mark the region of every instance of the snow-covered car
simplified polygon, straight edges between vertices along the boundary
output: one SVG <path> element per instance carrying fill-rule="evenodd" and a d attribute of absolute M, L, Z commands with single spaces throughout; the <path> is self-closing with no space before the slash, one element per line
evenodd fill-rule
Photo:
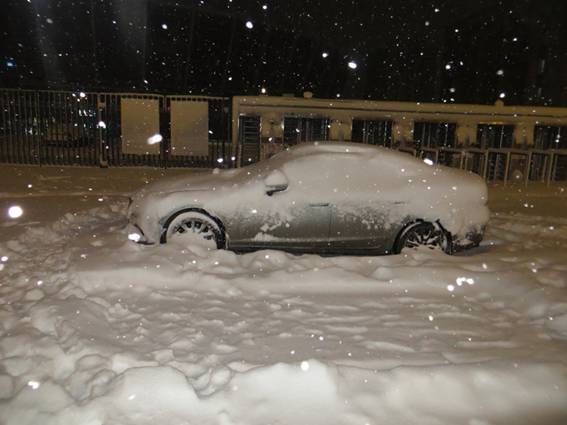
<path fill-rule="evenodd" d="M 390 149 L 349 143 L 315 142 L 296 146 L 280 153 L 265 161 L 238 169 L 195 174 L 164 180 L 148 185 L 132 195 L 128 212 L 130 239 L 144 244 L 165 243 L 175 239 L 191 243 L 197 240 L 216 248 L 246 251 L 268 248 L 297 252 L 373 254 L 399 253 L 403 248 L 420 246 L 437 247 L 448 253 L 480 244 L 488 216 L 486 183 L 477 175 L 433 164 Z"/>

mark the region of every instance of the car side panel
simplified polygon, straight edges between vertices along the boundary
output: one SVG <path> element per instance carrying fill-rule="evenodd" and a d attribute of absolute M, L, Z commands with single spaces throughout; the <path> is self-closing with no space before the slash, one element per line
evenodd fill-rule
<path fill-rule="evenodd" d="M 330 223 L 330 207 L 322 205 L 297 204 L 281 214 L 263 214 L 261 206 L 252 209 L 257 212 L 247 214 L 243 212 L 234 216 L 227 220 L 226 231 L 228 235 L 229 245 L 233 247 L 250 247 L 255 249 L 264 248 L 281 248 L 301 246 L 306 247 L 325 247 L 328 243 Z M 271 202 L 269 198 L 264 202 Z"/>
<path fill-rule="evenodd" d="M 407 219 L 403 211 L 403 204 L 394 202 L 389 203 L 378 200 L 361 202 L 360 205 L 343 203 L 333 206 L 331 217 L 330 243 L 334 248 L 344 250 L 365 249 L 390 251 L 394 241 Z"/>

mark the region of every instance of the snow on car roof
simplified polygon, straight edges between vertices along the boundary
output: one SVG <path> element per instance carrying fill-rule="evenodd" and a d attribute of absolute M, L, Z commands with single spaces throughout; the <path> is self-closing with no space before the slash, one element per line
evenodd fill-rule
<path fill-rule="evenodd" d="M 401 166 L 408 166 L 411 164 L 421 164 L 421 160 L 419 160 L 406 153 L 394 150 L 386 147 L 349 142 L 316 141 L 312 142 L 302 143 L 294 146 L 274 156 L 276 158 L 282 158 L 283 154 L 288 157 L 299 157 L 325 154 L 336 155 L 350 155 L 369 160 L 381 158 L 383 163 L 386 158 L 388 163 L 397 164 Z"/>
<path fill-rule="evenodd" d="M 301 155 L 319 153 L 353 153 L 376 154 L 386 149 L 371 145 L 366 145 L 349 142 L 340 142 L 318 141 L 312 142 L 302 143 L 291 148 L 290 149 L 291 152 Z"/>

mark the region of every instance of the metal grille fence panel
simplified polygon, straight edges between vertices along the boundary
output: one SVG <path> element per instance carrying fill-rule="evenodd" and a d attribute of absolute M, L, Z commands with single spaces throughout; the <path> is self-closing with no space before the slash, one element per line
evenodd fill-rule
<path fill-rule="evenodd" d="M 236 164 L 230 136 L 230 102 L 228 98 L 217 98 L 181 96 L 170 97 L 154 94 L 106 93 L 62 91 L 40 91 L 9 89 L 0 89 L 0 162 L 6 163 L 46 165 L 135 166 L 171 167 L 230 167 Z M 171 151 L 169 106 L 171 97 L 189 102 L 208 102 L 208 153 L 202 156 L 172 155 Z M 132 153 L 125 150 L 121 120 L 123 99 L 158 101 L 158 131 L 163 139 L 156 151 L 149 153 Z"/>
<path fill-rule="evenodd" d="M 388 120 L 378 121 L 380 120 L 368 120 L 352 119 L 352 134 L 351 139 L 353 142 L 360 143 L 391 147 L 392 143 L 392 121 Z"/>

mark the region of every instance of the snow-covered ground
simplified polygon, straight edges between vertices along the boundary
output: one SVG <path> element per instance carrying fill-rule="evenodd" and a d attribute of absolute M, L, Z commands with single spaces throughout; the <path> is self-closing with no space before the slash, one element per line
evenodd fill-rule
<path fill-rule="evenodd" d="M 0 423 L 5 424 L 342 424 L 567 424 L 567 185 L 518 187 L 492 187 L 489 192 L 492 215 L 482 247 L 457 257 L 427 250 L 386 257 L 344 257 L 294 256 L 270 250 L 243 255 L 176 245 L 140 246 L 129 242 L 124 231 L 127 192 L 161 176 L 188 172 L 182 170 L 45 168 L 1 166 L 0 179 Z M 9 219 L 7 209 L 17 204 L 24 210 L 21 218 Z"/>

